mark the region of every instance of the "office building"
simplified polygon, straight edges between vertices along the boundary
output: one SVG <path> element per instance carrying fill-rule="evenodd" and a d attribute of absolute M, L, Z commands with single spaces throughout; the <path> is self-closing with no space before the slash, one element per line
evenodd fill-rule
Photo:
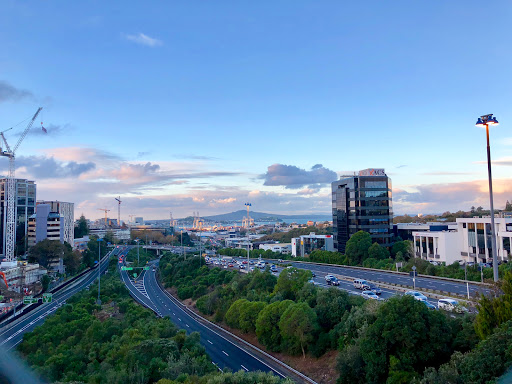
<path fill-rule="evenodd" d="M 28 220 L 28 243 L 29 247 L 33 246 L 37 243 L 44 240 L 61 241 L 59 242 L 64 243 L 64 229 L 63 218 L 59 213 L 51 212 L 51 206 L 47 204 L 37 204 L 36 209 L 36 213 L 31 216 Z M 63 258 L 56 256 L 48 259 L 47 268 L 50 273 L 64 273 Z"/>
<path fill-rule="evenodd" d="M 259 245 L 259 249 L 264 251 L 268 250 L 284 254 L 290 254 L 292 249 L 292 244 L 290 243 L 275 243 L 269 244 L 271 243 L 267 244 L 261 244 Z"/>
<path fill-rule="evenodd" d="M 449 231 L 437 231 L 413 232 L 414 242 L 414 250 L 415 256 L 425 260 L 443 262 L 450 264 L 458 260 L 468 262 L 481 263 L 492 262 L 492 243 L 491 218 L 490 217 L 460 218 L 456 218 L 457 229 Z M 496 240 L 498 261 L 507 262 L 511 254 L 512 228 L 512 218 L 500 217 L 502 218 L 495 218 L 495 223 L 496 231 L 495 236 Z"/>
<path fill-rule="evenodd" d="M 69 243 L 73 248 L 74 234 L 74 203 L 57 201 L 37 201 L 37 205 L 42 204 L 46 204 L 50 206 L 50 212 L 59 214 L 62 218 L 63 234 L 64 241 Z"/>
<path fill-rule="evenodd" d="M 298 238 L 291 238 L 291 250 L 292 256 L 296 257 L 299 256 L 303 257 L 310 254 L 311 252 L 315 250 L 334 251 L 334 240 L 332 235 L 316 235 L 315 233 L 311 233 L 308 235 L 303 235 Z"/>
<path fill-rule="evenodd" d="M 352 235 L 361 230 L 371 234 L 372 242 L 376 242 L 383 246 L 388 247 L 392 245 L 393 214 L 392 209 L 392 187 L 391 180 L 385 173 L 384 169 L 365 169 L 353 175 L 343 176 L 339 180 L 332 183 L 332 201 L 334 244 L 335 249 L 339 252 L 344 253 L 347 242 Z"/>
<path fill-rule="evenodd" d="M 26 179 L 16 179 L 16 183 L 15 187 L 16 193 L 16 230 L 23 230 L 22 234 L 18 233 L 16 237 L 19 238 L 24 237 L 28 230 L 28 217 L 34 214 L 36 202 L 36 185 L 34 181 L 30 181 Z M 3 177 L 0 181 L 0 230 L 2 234 L 0 237 L 2 254 L 5 255 L 6 239 L 6 235 L 5 231 L 7 219 L 6 204 L 7 179 Z M 15 249 L 15 253 L 19 254 L 22 250 Z M 25 249 L 27 244 L 25 240 Z"/>

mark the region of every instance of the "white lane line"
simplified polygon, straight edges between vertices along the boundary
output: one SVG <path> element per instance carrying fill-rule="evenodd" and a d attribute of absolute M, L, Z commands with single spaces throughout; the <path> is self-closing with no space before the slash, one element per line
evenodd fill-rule
<path fill-rule="evenodd" d="M 207 340 L 207 342 L 213 345 L 213 343 L 209 340 Z"/>
<path fill-rule="evenodd" d="M 227 356 L 229 357 L 229 355 L 224 351 L 221 352 L 223 353 Z"/>
<path fill-rule="evenodd" d="M 187 325 L 186 323 L 186 327 L 189 327 L 188 323 Z"/>
<path fill-rule="evenodd" d="M 244 369 L 244 370 L 248 372 L 249 370 L 243 365 L 240 366 Z"/>
<path fill-rule="evenodd" d="M 182 321 L 181 318 L 178 318 L 179 321 Z"/>

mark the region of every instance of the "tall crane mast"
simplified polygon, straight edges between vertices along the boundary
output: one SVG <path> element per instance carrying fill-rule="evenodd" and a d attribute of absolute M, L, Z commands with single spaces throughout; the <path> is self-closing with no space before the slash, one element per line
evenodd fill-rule
<path fill-rule="evenodd" d="M 4 150 L 0 149 L 0 156 L 9 157 L 9 168 L 7 180 L 7 185 L 6 198 L 4 197 L 6 203 L 7 221 L 6 219 L 4 253 L 7 262 L 11 262 L 15 261 L 15 255 L 14 255 L 16 235 L 16 220 L 15 215 L 16 211 L 15 164 L 15 155 L 17 150 L 27 135 L 37 117 L 43 108 L 40 106 L 20 136 L 15 146 L 11 149 L 6 140 L 4 133 L 8 131 L 12 128 L 2 132 L 0 134 L 5 146 Z"/>
<path fill-rule="evenodd" d="M 119 228 L 121 228 L 120 213 L 120 209 L 122 201 L 121 200 L 119 195 L 117 199 L 116 197 L 115 199 L 118 203 L 118 224 Z"/>
<path fill-rule="evenodd" d="M 98 210 L 104 211 L 105 213 L 105 220 L 104 218 L 105 227 L 107 227 L 107 222 L 108 218 L 107 216 L 107 212 L 111 211 L 110 210 L 105 208 L 105 209 L 98 208 Z"/>

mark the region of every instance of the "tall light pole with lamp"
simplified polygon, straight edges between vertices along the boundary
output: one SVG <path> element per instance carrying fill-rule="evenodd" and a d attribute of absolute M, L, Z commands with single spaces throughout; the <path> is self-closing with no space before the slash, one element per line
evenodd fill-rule
<path fill-rule="evenodd" d="M 497 117 L 493 117 L 493 113 L 479 117 L 477 121 L 476 126 L 481 127 L 485 126 L 486 130 L 487 146 L 487 155 L 488 177 L 489 186 L 490 204 L 491 228 L 492 234 L 491 239 L 492 249 L 493 269 L 493 273 L 494 281 L 497 282 L 499 278 L 498 271 L 498 264 L 496 244 L 495 222 L 494 217 L 493 193 L 492 184 L 491 161 L 490 151 L 489 136 L 489 126 L 494 125 L 498 125 Z"/>
<path fill-rule="evenodd" d="M 140 239 L 136 239 L 134 240 L 137 244 L 137 265 L 139 265 L 139 243 Z"/>
<path fill-rule="evenodd" d="M 97 304 L 100 305 L 101 305 L 100 295 L 100 291 L 101 273 L 101 254 L 100 250 L 101 242 L 102 241 L 104 240 L 99 238 L 97 239 L 98 243 L 98 295 Z"/>

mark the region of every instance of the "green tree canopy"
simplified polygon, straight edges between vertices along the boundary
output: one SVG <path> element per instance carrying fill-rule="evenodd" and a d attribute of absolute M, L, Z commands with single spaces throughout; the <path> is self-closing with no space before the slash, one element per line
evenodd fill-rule
<path fill-rule="evenodd" d="M 371 237 L 369 233 L 364 231 L 358 231 L 350 237 L 351 238 L 347 241 L 345 253 L 351 264 L 356 265 L 362 264 L 363 261 L 368 257 L 368 253 L 369 249 L 372 245 Z"/>
<path fill-rule="evenodd" d="M 290 300 L 286 300 L 282 301 L 279 301 L 272 303 L 267 306 L 260 312 L 256 321 L 256 334 L 260 342 L 267 348 L 275 352 L 280 352 L 282 347 L 282 339 L 279 327 L 279 322 L 283 313 L 294 302 Z"/>
<path fill-rule="evenodd" d="M 316 334 L 318 330 L 317 317 L 315 311 L 308 306 L 307 304 L 302 302 L 290 305 L 283 314 L 279 322 L 279 327 L 283 341 L 289 353 L 294 354 L 299 354 L 301 351 L 304 359 L 307 349 L 307 345 L 315 340 Z"/>
<path fill-rule="evenodd" d="M 312 276 L 310 271 L 293 268 L 287 268 L 282 270 L 280 274 L 274 289 L 274 293 L 280 294 L 283 299 L 295 300 L 298 293 L 302 288 L 308 281 Z"/>
<path fill-rule="evenodd" d="M 76 222 L 74 229 L 74 238 L 81 238 L 89 234 L 89 229 L 87 221 L 84 215 L 82 214 L 78 220 Z"/>
<path fill-rule="evenodd" d="M 369 249 L 368 250 L 368 256 L 369 258 L 373 258 L 377 260 L 383 260 L 389 258 L 389 252 L 388 250 L 377 243 L 373 243 Z"/>

